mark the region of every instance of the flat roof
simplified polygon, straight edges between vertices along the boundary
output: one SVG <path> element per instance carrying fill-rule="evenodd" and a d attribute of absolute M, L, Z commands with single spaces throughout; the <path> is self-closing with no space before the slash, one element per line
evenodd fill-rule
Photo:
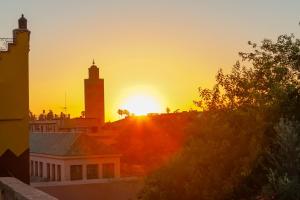
<path fill-rule="evenodd" d="M 44 154 L 48 155 L 61 156 L 76 156 L 99 155 L 115 155 L 119 153 L 112 147 L 101 142 L 101 137 L 96 135 L 91 135 L 84 133 L 79 133 L 73 132 L 67 133 L 53 132 L 48 132 L 46 133 L 30 133 L 30 153 Z"/>

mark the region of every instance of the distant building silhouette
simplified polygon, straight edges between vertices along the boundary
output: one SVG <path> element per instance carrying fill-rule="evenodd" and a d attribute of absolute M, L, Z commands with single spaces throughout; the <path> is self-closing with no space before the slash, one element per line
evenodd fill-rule
<path fill-rule="evenodd" d="M 100 131 L 102 126 L 98 126 L 99 122 L 97 119 L 93 118 L 72 118 L 72 119 L 68 117 L 56 117 L 58 118 L 48 119 L 34 119 L 30 121 L 29 125 L 29 129 L 31 133 L 49 133 L 68 132 L 72 132 L 91 133 L 96 133 Z"/>
<path fill-rule="evenodd" d="M 105 144 L 101 136 L 97 134 L 89 134 L 77 132 L 57 132 L 55 133 L 48 132 L 44 133 L 31 133 L 30 140 L 30 168 L 31 182 L 51 182 L 55 183 L 56 182 L 77 181 L 77 183 L 87 183 L 90 181 L 94 181 L 109 178 L 120 178 L 120 154 L 110 146 Z"/>
<path fill-rule="evenodd" d="M 61 113 L 60 116 L 56 115 L 51 111 L 51 116 L 53 117 L 47 117 L 50 113 L 46 114 L 45 111 L 37 117 L 30 112 L 30 120 L 29 129 L 31 133 L 35 133 L 40 132 L 40 133 L 47 132 L 79 132 L 94 133 L 100 131 L 104 125 L 105 121 L 104 98 L 104 79 L 99 79 L 99 68 L 96 66 L 94 60 L 92 65 L 89 69 L 89 78 L 84 80 L 84 88 L 85 110 L 79 118 L 70 118 L 70 115 L 64 114 L 66 113 Z"/>
<path fill-rule="evenodd" d="M 89 75 L 88 79 L 85 79 L 84 82 L 85 105 L 85 117 L 88 118 L 94 118 L 98 120 L 101 125 L 104 125 L 105 120 L 104 101 L 104 79 L 100 79 L 99 76 L 99 68 L 96 66 L 94 60 L 92 65 L 89 69 Z"/>
<path fill-rule="evenodd" d="M 19 20 L 19 25 L 17 29 L 13 30 L 13 38 L 0 38 L 1 45 L 0 43 L 0 97 L 1 101 L 0 108 L 0 176 L 13 176 L 29 184 L 29 139 L 28 122 L 29 100 L 29 77 L 28 73 L 30 32 L 27 28 L 27 21 L 23 15 Z"/>
<path fill-rule="evenodd" d="M 47 115 L 45 111 L 36 118 L 31 112 L 29 131 L 30 129 L 30 168 L 31 182 L 50 182 L 54 183 L 61 182 L 76 181 L 80 183 L 84 183 L 109 178 L 120 178 L 120 155 L 111 145 L 111 137 L 110 132 L 106 132 L 103 128 L 105 122 L 104 103 L 104 80 L 99 78 L 99 69 L 94 62 L 89 69 L 89 78 L 84 80 L 85 106 L 85 110 L 81 117 L 77 118 L 71 118 L 63 113 L 59 116 L 55 114 L 50 110 Z"/>

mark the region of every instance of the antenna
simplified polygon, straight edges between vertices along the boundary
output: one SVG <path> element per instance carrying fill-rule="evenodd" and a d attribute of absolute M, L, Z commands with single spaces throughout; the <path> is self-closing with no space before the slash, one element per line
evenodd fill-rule
<path fill-rule="evenodd" d="M 67 92 L 65 92 L 65 104 L 63 108 L 66 115 L 67 113 Z"/>

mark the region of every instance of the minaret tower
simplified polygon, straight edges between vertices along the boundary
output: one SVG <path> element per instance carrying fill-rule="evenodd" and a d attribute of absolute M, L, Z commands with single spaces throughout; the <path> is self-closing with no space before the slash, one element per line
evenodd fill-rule
<path fill-rule="evenodd" d="M 89 78 L 84 80 L 85 98 L 85 117 L 88 118 L 94 118 L 98 120 L 101 125 L 103 125 L 105 121 L 104 102 L 104 79 L 100 79 L 99 76 L 99 69 L 95 64 L 94 59 L 92 65 L 89 69 Z"/>

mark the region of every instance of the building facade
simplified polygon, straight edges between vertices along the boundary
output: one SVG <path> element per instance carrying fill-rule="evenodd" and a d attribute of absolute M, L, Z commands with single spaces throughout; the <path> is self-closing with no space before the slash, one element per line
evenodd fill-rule
<path fill-rule="evenodd" d="M 109 179 L 120 178 L 120 159 L 119 155 L 109 155 L 71 156 L 54 156 L 41 154 L 31 153 L 30 160 L 30 175 L 33 182 L 57 182 L 78 181 L 87 182 L 88 180 L 105 179 Z"/>
<path fill-rule="evenodd" d="M 94 134 L 92 136 L 85 133 L 71 133 L 69 132 L 65 133 L 61 132 L 59 133 L 31 133 L 30 140 L 30 170 L 31 182 L 65 182 L 69 181 L 86 182 L 90 180 L 96 180 L 108 178 L 120 178 L 120 154 L 116 153 L 111 147 L 106 145 L 102 142 L 100 137 Z"/>
<path fill-rule="evenodd" d="M 27 21 L 22 14 L 22 16 L 19 20 L 19 25 L 17 29 L 13 30 L 13 38 L 0 38 L 0 100 L 1 98 L 0 110 L 0 176 L 12 176 L 16 177 L 24 182 L 29 183 L 29 139 L 28 122 L 29 100 L 29 77 L 28 73 L 29 63 L 29 52 L 30 32 L 27 28 Z"/>

